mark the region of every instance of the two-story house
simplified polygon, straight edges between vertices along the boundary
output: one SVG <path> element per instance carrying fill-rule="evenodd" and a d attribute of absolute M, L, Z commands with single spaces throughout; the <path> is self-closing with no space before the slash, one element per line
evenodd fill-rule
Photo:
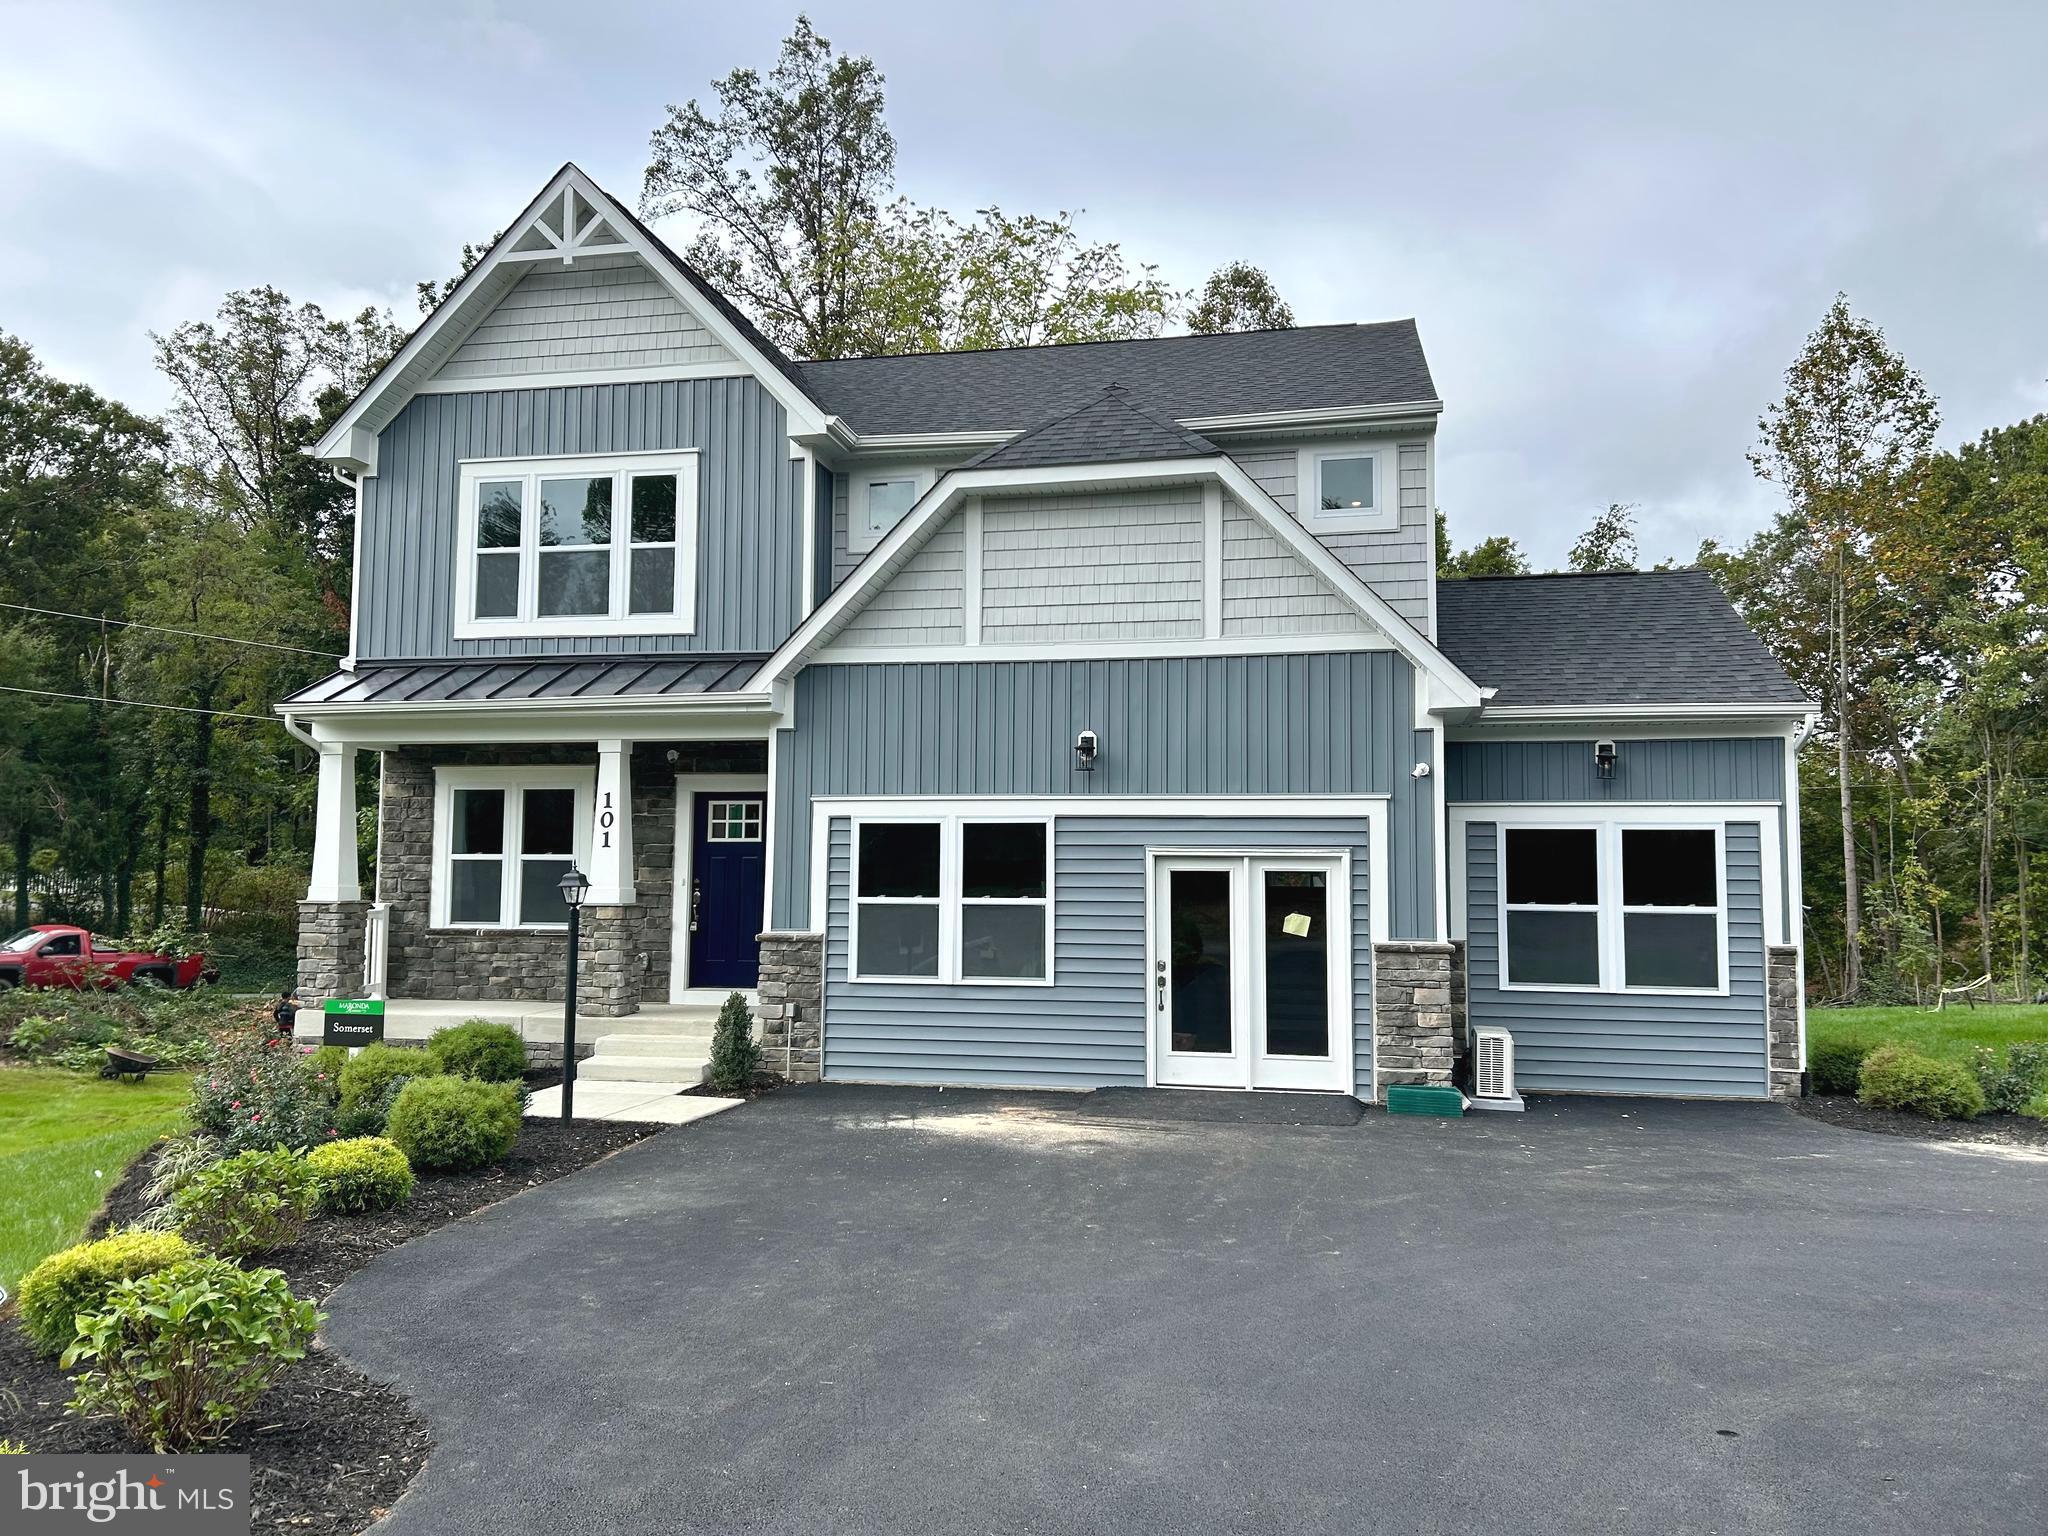
<path fill-rule="evenodd" d="M 1439 397 L 1411 321 L 816 363 L 790 360 L 619 204 L 571 165 L 556 175 L 317 446 L 357 488 L 354 631 L 343 668 L 279 707 L 320 756 L 316 863 L 302 918 L 301 984 L 309 998 L 370 993 L 427 1018 L 559 1007 L 565 970 L 563 872 L 587 872 L 579 1011 L 649 1017 L 756 988 L 769 1064 L 793 1077 L 959 1084 L 1280 1087 L 1381 1095 L 1391 1082 L 1448 1080 L 1466 1021 L 1508 1026 L 1525 1088 L 1765 1097 L 1795 1088 L 1802 1064 L 1795 752 L 1812 708 L 1700 571 L 1438 582 L 1432 529 Z M 376 890 L 358 885 L 354 763 L 364 749 L 381 756 Z"/>

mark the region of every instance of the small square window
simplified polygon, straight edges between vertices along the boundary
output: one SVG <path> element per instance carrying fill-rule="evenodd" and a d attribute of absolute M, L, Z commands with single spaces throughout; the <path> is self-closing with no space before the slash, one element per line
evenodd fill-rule
<path fill-rule="evenodd" d="M 762 823 L 763 805 L 760 800 L 713 800 L 707 803 L 706 816 L 707 840 L 711 842 L 757 842 L 762 840 Z"/>
<path fill-rule="evenodd" d="M 1389 444 L 1305 444 L 1297 453 L 1296 513 L 1303 524 L 1325 532 L 1391 532 L 1399 530 L 1401 517 L 1396 470 L 1399 452 Z"/>
<path fill-rule="evenodd" d="M 1370 456 L 1355 457 L 1328 457 L 1319 461 L 1318 508 L 1323 511 L 1368 513 L 1376 508 L 1376 459 Z"/>

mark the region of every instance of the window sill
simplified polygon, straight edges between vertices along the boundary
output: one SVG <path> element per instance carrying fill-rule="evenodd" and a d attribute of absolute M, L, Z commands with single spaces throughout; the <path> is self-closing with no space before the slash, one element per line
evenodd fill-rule
<path fill-rule="evenodd" d="M 1317 514 L 1312 512 L 1309 517 L 1301 520 L 1304 527 L 1315 534 L 1364 533 L 1391 534 L 1400 530 L 1399 512 L 1357 515 Z"/>
<path fill-rule="evenodd" d="M 461 621 L 452 625 L 452 638 L 459 640 L 504 638 L 515 639 L 560 639 L 653 636 L 695 636 L 693 615 L 670 614 L 634 617 L 630 619 L 567 618 L 540 620 Z"/>
<path fill-rule="evenodd" d="M 568 927 L 562 924 L 547 925 L 464 924 L 446 923 L 429 926 L 428 935 L 523 934 L 541 936 L 565 935 Z"/>

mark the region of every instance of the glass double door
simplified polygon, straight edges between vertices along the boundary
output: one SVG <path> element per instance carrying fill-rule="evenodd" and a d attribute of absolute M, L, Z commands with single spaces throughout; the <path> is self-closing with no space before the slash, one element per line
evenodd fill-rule
<path fill-rule="evenodd" d="M 1150 992 L 1156 1081 L 1162 1085 L 1348 1091 L 1349 950 L 1347 905 L 1341 885 L 1342 860 L 1319 855 L 1162 856 L 1152 862 Z"/>

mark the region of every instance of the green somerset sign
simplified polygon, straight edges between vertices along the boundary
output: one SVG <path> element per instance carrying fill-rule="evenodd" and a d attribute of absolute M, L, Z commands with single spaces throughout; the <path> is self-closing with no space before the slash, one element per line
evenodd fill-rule
<path fill-rule="evenodd" d="M 323 1044 L 358 1047 L 381 1041 L 384 1037 L 385 1004 L 382 1000 L 362 999 L 327 999 L 323 1007 Z"/>

